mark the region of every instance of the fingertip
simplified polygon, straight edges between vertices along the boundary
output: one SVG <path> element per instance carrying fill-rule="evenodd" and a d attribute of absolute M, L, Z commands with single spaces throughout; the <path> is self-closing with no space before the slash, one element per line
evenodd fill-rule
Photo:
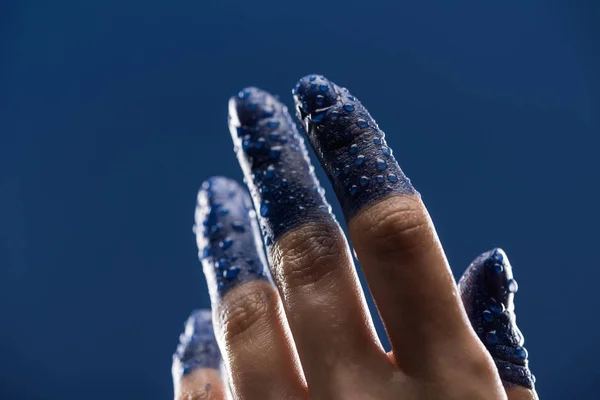
<path fill-rule="evenodd" d="M 266 91 L 256 87 L 246 87 L 230 98 L 229 105 L 229 116 L 235 126 L 251 126 L 263 119 L 272 117 L 278 108 L 283 106 L 276 97 Z"/>
<path fill-rule="evenodd" d="M 214 303 L 229 289 L 246 281 L 257 279 L 268 279 L 265 267 L 266 261 L 252 203 L 246 189 L 234 180 L 224 177 L 216 176 L 208 179 L 203 183 L 198 193 L 198 199 L 195 214 L 195 227 L 196 239 L 211 297 Z"/>
<path fill-rule="evenodd" d="M 186 375 L 199 368 L 207 368 L 220 369 L 221 356 L 215 336 L 212 323 L 212 314 L 210 310 L 206 309 L 192 311 L 186 322 L 184 331 L 180 336 L 180 342 L 173 356 L 172 371 L 173 378 L 175 385 Z"/>
<path fill-rule="evenodd" d="M 292 91 L 299 113 L 306 115 L 311 115 L 327 108 L 334 104 L 337 99 L 337 93 L 339 89 L 336 84 L 330 81 L 322 75 L 311 74 L 303 77 L 299 80 Z"/>
<path fill-rule="evenodd" d="M 332 217 L 321 188 L 312 168 L 303 139 L 298 133 L 296 126 L 285 105 L 270 93 L 261 89 L 250 87 L 242 90 L 229 101 L 229 128 L 238 160 L 242 169 L 261 223 L 262 234 L 266 245 L 270 246 L 286 232 L 308 221 Z"/>
<path fill-rule="evenodd" d="M 479 338 L 486 347 L 494 359 L 500 375 L 505 385 L 517 385 L 531 389 L 534 385 L 534 378 L 528 367 L 528 351 L 523 347 L 524 338 L 516 323 L 514 312 L 514 293 L 519 289 L 512 272 L 512 267 L 505 252 L 499 248 L 495 248 L 479 255 L 467 269 L 460 280 L 459 287 L 464 306 L 470 321 Z"/>
<path fill-rule="evenodd" d="M 386 142 L 384 133 L 359 100 L 352 95 L 347 89 L 339 86 L 321 75 L 309 75 L 300 79 L 293 91 L 297 114 L 316 154 L 332 183 L 347 220 L 356 215 L 363 208 L 392 194 L 411 195 L 418 194 L 407 177 L 400 168 L 391 150 Z"/>

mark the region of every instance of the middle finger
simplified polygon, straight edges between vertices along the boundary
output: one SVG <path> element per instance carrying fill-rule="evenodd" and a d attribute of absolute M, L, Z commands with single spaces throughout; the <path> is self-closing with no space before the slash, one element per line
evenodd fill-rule
<path fill-rule="evenodd" d="M 342 381 L 364 373 L 364 364 L 372 371 L 378 367 L 385 368 L 389 362 L 378 342 L 353 265 L 347 242 L 324 197 L 323 190 L 315 176 L 303 141 L 285 106 L 267 92 L 254 88 L 247 88 L 231 99 L 229 105 L 230 129 L 238 157 L 257 211 L 275 280 L 279 288 L 288 320 L 311 394 L 317 398 L 326 397 L 335 398 L 341 387 Z"/>

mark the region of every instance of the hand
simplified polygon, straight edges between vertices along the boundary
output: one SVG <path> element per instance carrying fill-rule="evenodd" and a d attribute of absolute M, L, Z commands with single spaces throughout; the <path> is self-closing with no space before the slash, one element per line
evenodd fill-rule
<path fill-rule="evenodd" d="M 230 389 L 234 399 L 500 399 L 521 400 L 537 398 L 521 334 L 515 324 L 513 298 L 517 288 L 508 259 L 498 248 L 477 258 L 456 286 L 434 227 L 420 197 L 398 165 L 380 129 L 362 105 L 348 91 L 318 75 L 302 78 L 293 91 L 298 115 L 319 160 L 332 183 L 348 226 L 349 235 L 393 348 L 386 354 L 376 335 L 353 264 L 349 246 L 315 176 L 303 142 L 286 108 L 274 96 L 253 87 L 243 90 L 229 102 L 229 125 L 235 147 L 254 205 L 239 184 L 219 176 L 204 182 L 198 196 L 195 233 L 211 297 L 217 348 L 206 311 L 193 313 L 173 360 L 176 399 L 222 399 Z M 226 377 L 219 377 L 219 347 Z"/>

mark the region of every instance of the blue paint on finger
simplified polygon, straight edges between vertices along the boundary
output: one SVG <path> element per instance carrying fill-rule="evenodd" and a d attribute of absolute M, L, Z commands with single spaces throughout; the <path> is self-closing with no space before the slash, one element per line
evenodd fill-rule
<path fill-rule="evenodd" d="M 273 96 L 265 91 L 250 87 L 241 91 L 229 101 L 229 125 L 236 154 L 242 168 L 258 214 L 265 243 L 269 246 L 286 232 L 302 224 L 313 221 L 333 220 L 331 209 L 324 196 L 324 191 L 319 184 L 309 160 L 305 144 L 285 106 Z"/>
<path fill-rule="evenodd" d="M 312 145 L 334 187 L 337 196 L 347 219 L 352 217 L 365 206 L 392 194 L 417 194 L 410 181 L 401 170 L 385 140 L 385 135 L 361 103 L 345 89 L 319 75 L 310 75 L 301 79 L 293 90 L 297 113 Z"/>
<path fill-rule="evenodd" d="M 180 342 L 173 356 L 172 374 L 176 384 L 181 378 L 197 368 L 209 368 L 220 369 L 221 355 L 218 347 L 213 329 L 211 311 L 205 309 L 192 312 L 185 325 L 185 331 L 180 336 Z"/>
<path fill-rule="evenodd" d="M 220 297 L 232 288 L 242 283 L 250 280 L 270 278 L 266 268 L 266 261 L 254 210 L 248 194 L 244 188 L 233 180 L 221 177 L 212 177 L 203 183 L 198 195 L 194 227 L 200 257 L 213 302 L 218 301 Z"/>
<path fill-rule="evenodd" d="M 518 285 L 513 277 L 512 268 L 505 253 L 500 249 L 495 249 L 482 254 L 476 258 L 466 271 L 459 283 L 462 300 L 472 325 L 480 339 L 484 344 L 494 359 L 501 378 L 506 385 L 518 385 L 528 388 L 533 388 L 535 380 L 529 369 L 528 352 L 523 346 L 524 338 L 517 326 L 514 311 L 514 294 L 518 289 Z"/>

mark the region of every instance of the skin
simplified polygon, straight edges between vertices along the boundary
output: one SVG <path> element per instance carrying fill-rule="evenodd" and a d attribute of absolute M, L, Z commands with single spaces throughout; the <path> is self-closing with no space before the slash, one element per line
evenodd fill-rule
<path fill-rule="evenodd" d="M 379 127 L 360 103 L 348 91 L 320 76 L 303 77 L 293 90 L 297 113 L 310 143 L 332 183 L 347 223 L 350 238 L 393 348 L 386 354 L 379 342 L 354 267 L 348 242 L 337 222 L 313 172 L 303 140 L 284 106 L 270 94 L 255 88 L 244 89 L 230 100 L 230 130 L 251 197 L 236 183 L 225 178 L 211 178 L 202 186 L 197 207 L 195 233 L 211 296 L 215 336 L 198 349 L 212 349 L 210 343 L 218 343 L 222 356 L 222 368 L 216 369 L 201 352 L 185 373 L 175 366 L 181 364 L 181 352 L 175 353 L 173 369 L 176 399 L 457 399 L 537 399 L 520 331 L 516 327 L 513 298 L 516 287 L 506 255 L 499 249 L 483 254 L 467 270 L 459 285 L 454 282 L 446 257 L 421 197 L 401 170 Z"/>

